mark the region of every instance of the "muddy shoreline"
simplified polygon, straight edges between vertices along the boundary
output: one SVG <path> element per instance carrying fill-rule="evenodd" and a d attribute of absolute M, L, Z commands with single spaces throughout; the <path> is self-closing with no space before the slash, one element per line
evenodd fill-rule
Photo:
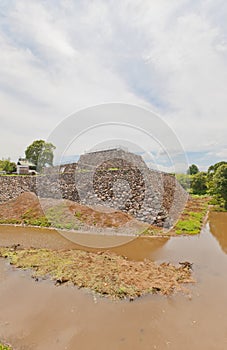
<path fill-rule="evenodd" d="M 33 225 L 22 222 L 18 224 L 7 223 L 7 220 L 3 223 L 0 222 L 0 227 L 3 226 L 3 227 L 7 226 L 36 228 L 56 231 L 63 235 L 72 234 L 87 234 L 116 236 L 126 236 L 132 239 L 140 236 L 153 237 L 159 237 L 182 236 L 195 233 L 190 232 L 190 229 L 185 231 L 184 227 L 177 231 L 177 225 L 181 222 L 186 223 L 186 221 L 191 221 L 196 220 L 192 217 L 189 218 L 189 213 L 200 213 L 199 221 L 197 229 L 196 234 L 200 232 L 209 214 L 210 207 L 208 204 L 209 198 L 202 199 L 198 198 L 191 198 L 188 202 L 184 210 L 181 214 L 178 220 L 172 228 L 168 229 L 160 228 L 156 226 L 144 224 L 145 223 L 138 223 L 138 221 L 132 222 L 127 223 L 129 224 L 124 225 L 118 229 L 114 228 L 100 227 L 101 228 L 93 227 L 87 227 L 83 230 L 79 230 L 58 228 L 53 226 L 37 225 Z"/>
<path fill-rule="evenodd" d="M 5 258 L 13 265 L 18 268 L 26 270 L 32 270 L 33 278 L 46 278 L 47 276 L 55 281 L 55 284 L 59 285 L 67 283 L 71 283 L 80 288 L 86 288 L 102 296 L 110 297 L 114 299 L 126 299 L 133 300 L 137 297 L 148 294 L 158 294 L 167 295 L 172 294 L 178 291 L 186 291 L 185 284 L 194 282 L 191 273 L 191 264 L 187 262 L 181 263 L 177 267 L 171 264 L 167 263 L 158 264 L 148 260 L 138 262 L 134 261 L 130 261 L 126 258 L 110 252 L 99 252 L 95 253 L 78 250 L 64 250 L 30 249 L 21 249 L 16 245 L 11 248 L 0 248 L 0 257 Z"/>

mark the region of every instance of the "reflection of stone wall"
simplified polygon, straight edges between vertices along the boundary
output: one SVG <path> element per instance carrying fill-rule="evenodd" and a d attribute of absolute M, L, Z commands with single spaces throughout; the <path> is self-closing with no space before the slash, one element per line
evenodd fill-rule
<path fill-rule="evenodd" d="M 142 157 L 120 150 L 107 150 L 109 151 L 91 153 L 81 156 L 79 162 L 75 164 L 63 165 L 59 167 L 48 168 L 43 175 L 37 177 L 27 176 L 18 176 L 12 177 L 0 176 L 0 202 L 16 197 L 23 192 L 29 191 L 34 192 L 41 197 L 52 198 L 63 198 L 89 205 L 104 205 L 118 209 L 127 212 L 140 220 L 162 226 L 163 224 L 167 226 L 175 220 L 182 209 L 187 198 L 187 194 L 179 184 L 174 177 L 169 174 L 159 172 L 148 169 Z"/>

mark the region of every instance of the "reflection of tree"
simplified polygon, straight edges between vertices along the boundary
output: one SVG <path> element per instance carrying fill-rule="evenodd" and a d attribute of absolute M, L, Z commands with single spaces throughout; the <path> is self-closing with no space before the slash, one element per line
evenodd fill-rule
<path fill-rule="evenodd" d="M 227 213 L 221 213 L 211 212 L 209 215 L 209 220 L 210 230 L 213 235 L 218 241 L 220 246 L 225 254 L 227 254 Z"/>
<path fill-rule="evenodd" d="M 110 249 L 113 251 L 130 259 L 138 261 L 143 260 L 147 258 L 151 258 L 152 259 L 159 250 L 160 249 L 168 242 L 169 238 L 163 237 L 158 238 L 153 237 L 140 237 L 124 245 Z"/>

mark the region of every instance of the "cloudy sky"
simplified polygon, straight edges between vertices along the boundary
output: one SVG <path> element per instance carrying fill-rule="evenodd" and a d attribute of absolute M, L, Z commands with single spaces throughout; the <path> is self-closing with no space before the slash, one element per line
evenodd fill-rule
<path fill-rule="evenodd" d="M 0 116 L 1 124 L 0 147 L 0 157 L 10 157 L 14 160 L 23 155 L 26 146 L 36 139 L 47 139 L 53 129 L 69 115 L 82 108 L 109 102 L 120 102 L 134 104 L 155 111 L 175 133 L 187 153 L 190 163 L 195 162 L 203 169 L 210 164 L 227 158 L 227 2 L 223 0 L 95 0 L 48 0 L 0 0 Z"/>

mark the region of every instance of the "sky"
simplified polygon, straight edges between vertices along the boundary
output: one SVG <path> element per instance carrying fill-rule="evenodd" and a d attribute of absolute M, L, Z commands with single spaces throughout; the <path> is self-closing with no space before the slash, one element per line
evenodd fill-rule
<path fill-rule="evenodd" d="M 47 139 L 53 130 L 68 116 L 84 108 L 104 103 L 119 102 L 143 107 L 154 112 L 172 129 L 187 155 L 189 163 L 195 163 L 204 171 L 209 165 L 227 158 L 227 2 L 223 0 L 125 0 L 118 1 L 110 0 L 58 0 L 54 1 L 48 0 L 0 0 L 0 119 L 1 123 L 0 140 L 0 157 L 9 157 L 15 161 L 19 157 L 24 155 L 24 150 L 34 139 Z M 89 144 L 84 145 L 84 149 L 94 146 Z"/>

